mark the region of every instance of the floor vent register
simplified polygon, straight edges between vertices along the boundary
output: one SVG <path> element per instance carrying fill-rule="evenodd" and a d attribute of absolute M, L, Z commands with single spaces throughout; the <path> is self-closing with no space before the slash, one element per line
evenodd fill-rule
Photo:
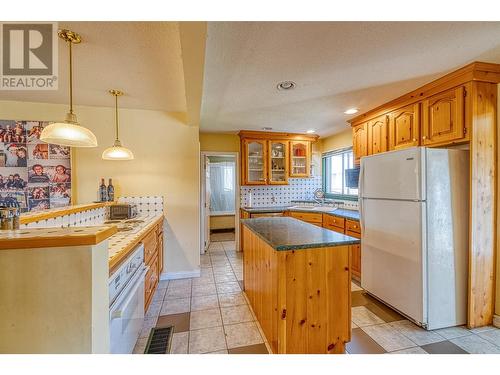
<path fill-rule="evenodd" d="M 169 354 L 172 340 L 173 330 L 173 326 L 168 326 L 170 327 L 154 328 L 151 330 L 145 350 L 144 354 Z"/>

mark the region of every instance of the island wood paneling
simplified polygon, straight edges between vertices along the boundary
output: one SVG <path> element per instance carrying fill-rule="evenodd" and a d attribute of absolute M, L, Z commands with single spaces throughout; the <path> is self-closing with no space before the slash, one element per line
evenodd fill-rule
<path fill-rule="evenodd" d="M 468 324 L 469 328 L 484 326 L 492 323 L 494 310 L 496 222 L 495 214 L 496 210 L 496 151 L 497 121 L 496 117 L 497 105 L 497 85 L 483 82 L 472 82 L 472 133 L 470 145 L 471 180 L 470 195 L 470 242 L 469 263 Z"/>
<path fill-rule="evenodd" d="M 267 339 L 273 351 L 280 354 L 293 353 L 345 353 L 345 342 L 350 341 L 351 310 L 350 277 L 350 252 L 348 246 L 330 247 L 292 251 L 276 251 L 244 225 L 244 280 L 245 292 Z"/>

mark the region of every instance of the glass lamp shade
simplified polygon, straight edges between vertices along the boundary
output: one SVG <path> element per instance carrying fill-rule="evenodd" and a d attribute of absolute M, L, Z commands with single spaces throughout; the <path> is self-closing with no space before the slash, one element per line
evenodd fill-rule
<path fill-rule="evenodd" d="M 116 140 L 114 145 L 113 146 L 106 149 L 104 151 L 102 155 L 102 159 L 107 160 L 133 160 L 134 158 L 133 152 L 121 145 L 120 141 Z"/>
<path fill-rule="evenodd" d="M 76 121 L 76 116 L 73 114 L 68 114 L 66 121 L 54 123 L 50 124 L 44 128 L 40 136 L 40 140 L 48 143 L 73 147 L 97 147 L 97 140 L 94 134 L 88 129 L 79 125 Z"/>

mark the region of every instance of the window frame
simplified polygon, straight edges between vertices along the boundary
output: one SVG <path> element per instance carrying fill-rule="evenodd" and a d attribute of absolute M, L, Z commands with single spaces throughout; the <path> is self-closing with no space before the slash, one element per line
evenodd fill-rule
<path fill-rule="evenodd" d="M 353 152 L 353 147 L 344 148 L 330 151 L 322 154 L 322 188 L 325 193 L 325 198 L 330 199 L 338 199 L 343 200 L 358 201 L 358 197 L 359 191 L 357 195 L 346 194 L 342 194 L 330 193 L 326 191 L 327 180 L 326 166 L 326 162 L 327 158 L 333 156 L 350 152 Z M 345 183 L 345 169 L 343 169 L 342 180 L 342 184 L 343 190 Z M 344 165 L 344 159 L 342 163 Z"/>

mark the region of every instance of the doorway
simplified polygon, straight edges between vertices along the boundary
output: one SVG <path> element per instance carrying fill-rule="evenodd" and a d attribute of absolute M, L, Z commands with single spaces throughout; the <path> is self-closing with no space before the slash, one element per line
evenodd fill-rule
<path fill-rule="evenodd" d="M 239 201 L 239 160 L 237 152 L 201 152 L 201 218 L 201 240 L 200 251 L 203 255 L 209 247 L 211 242 L 235 241 L 235 248 L 238 248 L 239 227 L 238 223 Z"/>

